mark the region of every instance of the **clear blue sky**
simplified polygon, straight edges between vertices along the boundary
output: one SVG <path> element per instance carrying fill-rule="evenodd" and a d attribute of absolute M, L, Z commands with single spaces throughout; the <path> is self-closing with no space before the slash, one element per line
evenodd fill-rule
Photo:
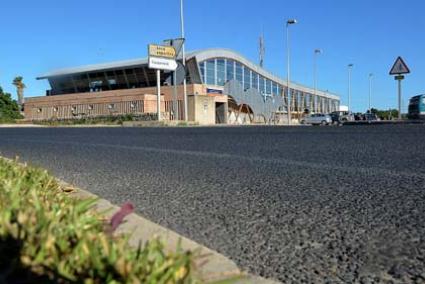
<path fill-rule="evenodd" d="M 330 0 L 299 0 L 295 1 L 273 0 L 186 0 L 186 29 L 188 50 L 216 47 L 221 47 L 234 49 L 253 61 L 258 61 L 258 37 L 263 27 L 265 35 L 266 51 L 265 68 L 282 77 L 286 76 L 284 21 L 289 18 L 296 18 L 300 23 L 292 27 L 292 77 L 294 81 L 313 86 L 313 50 L 320 47 L 324 52 L 318 60 L 318 85 L 320 89 L 327 89 L 340 95 L 344 104 L 347 100 L 347 63 L 353 63 L 353 108 L 357 111 L 366 111 L 368 102 L 368 73 L 375 73 L 374 84 L 373 106 L 381 108 L 395 107 L 397 103 L 396 82 L 387 74 L 397 56 L 402 55 L 412 72 L 404 82 L 404 103 L 413 95 L 425 92 L 425 0 L 360 0 L 352 1 Z M 26 96 L 42 96 L 49 87 L 47 82 L 34 80 L 36 76 L 60 67 L 68 67 L 126 59 L 145 57 L 147 43 L 161 42 L 164 38 L 179 37 L 179 0 L 150 1 L 146 0 L 54 0 L 23 1 L 1 0 L 0 49 L 0 84 L 7 92 L 16 93 L 11 83 L 15 75 L 23 75 L 27 87 Z"/>

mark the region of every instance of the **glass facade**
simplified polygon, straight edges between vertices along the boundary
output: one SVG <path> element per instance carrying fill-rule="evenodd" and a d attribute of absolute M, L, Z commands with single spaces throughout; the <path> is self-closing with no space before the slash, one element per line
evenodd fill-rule
<path fill-rule="evenodd" d="M 244 89 L 246 90 L 251 88 L 251 70 L 245 66 L 243 67 L 244 69 Z"/>
<path fill-rule="evenodd" d="M 243 85 L 243 68 L 242 64 L 241 64 L 237 62 L 236 63 L 236 74 L 235 72 L 236 81 L 237 81 Z"/>
<path fill-rule="evenodd" d="M 252 72 L 252 87 L 253 89 L 257 89 L 258 91 L 258 79 L 259 75 L 255 72 Z"/>
<path fill-rule="evenodd" d="M 265 92 L 265 78 L 261 76 L 259 76 L 259 90 L 260 94 L 264 94 Z"/>
<path fill-rule="evenodd" d="M 286 89 L 278 83 L 262 76 L 240 62 L 231 59 L 223 58 L 216 58 L 200 62 L 199 65 L 203 82 L 209 85 L 213 85 L 224 86 L 227 81 L 235 80 L 239 82 L 245 90 L 252 88 L 257 90 L 261 95 L 276 96 L 282 97 L 284 90 L 286 94 Z M 336 100 L 324 98 L 321 101 L 317 96 L 292 89 L 292 99 L 294 100 L 292 103 L 294 110 L 303 111 L 299 108 L 307 108 L 313 111 L 320 111 L 325 108 L 337 110 L 338 105 L 338 101 Z"/>
<path fill-rule="evenodd" d="M 216 76 L 215 71 L 215 60 L 209 60 L 207 61 L 206 62 L 206 84 L 216 85 L 216 81 L 215 80 Z"/>
<path fill-rule="evenodd" d="M 223 59 L 218 59 L 216 60 L 217 64 L 217 85 L 222 86 L 226 83 L 225 72 L 225 60 Z"/>
<path fill-rule="evenodd" d="M 233 80 L 235 79 L 234 72 L 234 63 L 236 63 L 232 60 L 227 59 L 226 62 L 226 82 L 229 81 Z"/>
<path fill-rule="evenodd" d="M 272 82 L 270 80 L 266 79 L 266 93 L 267 95 L 271 95 L 272 93 L 272 88 L 271 86 Z"/>

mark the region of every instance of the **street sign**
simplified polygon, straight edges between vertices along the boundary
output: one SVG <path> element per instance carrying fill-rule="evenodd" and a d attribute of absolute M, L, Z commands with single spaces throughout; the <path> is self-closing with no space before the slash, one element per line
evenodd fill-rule
<path fill-rule="evenodd" d="M 401 111 L 402 91 L 402 81 L 405 77 L 404 78 L 403 74 L 409 74 L 410 70 L 407 65 L 401 57 L 399 56 L 396 60 L 393 66 L 390 71 L 389 75 L 396 75 L 394 79 L 398 81 L 398 119 L 401 120 L 402 118 Z"/>
<path fill-rule="evenodd" d="M 151 44 L 148 47 L 148 53 L 149 57 L 148 62 L 148 67 L 151 69 L 156 69 L 157 81 L 157 111 L 158 121 L 162 120 L 161 119 L 161 70 L 175 71 L 177 69 L 178 65 L 176 61 L 176 51 L 174 47 L 170 46 L 167 46 Z"/>
<path fill-rule="evenodd" d="M 176 51 L 174 47 L 170 46 L 166 46 L 156 45 L 151 44 L 150 46 L 149 44 L 148 51 L 149 57 L 157 57 L 171 59 L 175 59 L 176 55 Z"/>
<path fill-rule="evenodd" d="M 149 57 L 149 67 L 150 69 L 163 70 L 174 71 L 177 69 L 178 65 L 176 61 L 177 60 L 164 58 L 156 57 Z"/>
<path fill-rule="evenodd" d="M 395 62 L 389 74 L 392 75 L 410 74 L 410 70 L 407 65 L 401 57 L 398 57 Z"/>

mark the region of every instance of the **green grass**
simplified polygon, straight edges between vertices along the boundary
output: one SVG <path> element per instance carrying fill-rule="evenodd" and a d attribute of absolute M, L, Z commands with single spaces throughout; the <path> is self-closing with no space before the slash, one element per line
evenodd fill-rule
<path fill-rule="evenodd" d="M 195 256 L 190 252 L 179 249 L 172 253 L 166 252 L 161 241 L 156 238 L 138 246 L 138 250 L 127 245 L 128 236 L 112 236 L 105 232 L 105 223 L 100 215 L 91 209 L 96 200 L 78 200 L 68 195 L 55 179 L 45 171 L 0 158 L 0 283 L 159 283 L 200 283 L 195 274 L 194 263 Z"/>

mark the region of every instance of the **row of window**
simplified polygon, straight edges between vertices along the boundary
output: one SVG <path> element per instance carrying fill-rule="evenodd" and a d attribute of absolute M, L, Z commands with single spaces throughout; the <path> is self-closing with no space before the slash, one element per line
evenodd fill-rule
<path fill-rule="evenodd" d="M 217 58 L 204 61 L 199 64 L 203 81 L 205 84 L 213 85 L 224 86 L 226 82 L 233 80 L 238 81 L 244 88 L 246 90 L 251 88 L 256 89 L 262 94 L 271 95 L 281 95 L 282 91 L 282 87 L 277 83 L 262 76 L 241 63 L 230 59 L 221 58 Z"/>

